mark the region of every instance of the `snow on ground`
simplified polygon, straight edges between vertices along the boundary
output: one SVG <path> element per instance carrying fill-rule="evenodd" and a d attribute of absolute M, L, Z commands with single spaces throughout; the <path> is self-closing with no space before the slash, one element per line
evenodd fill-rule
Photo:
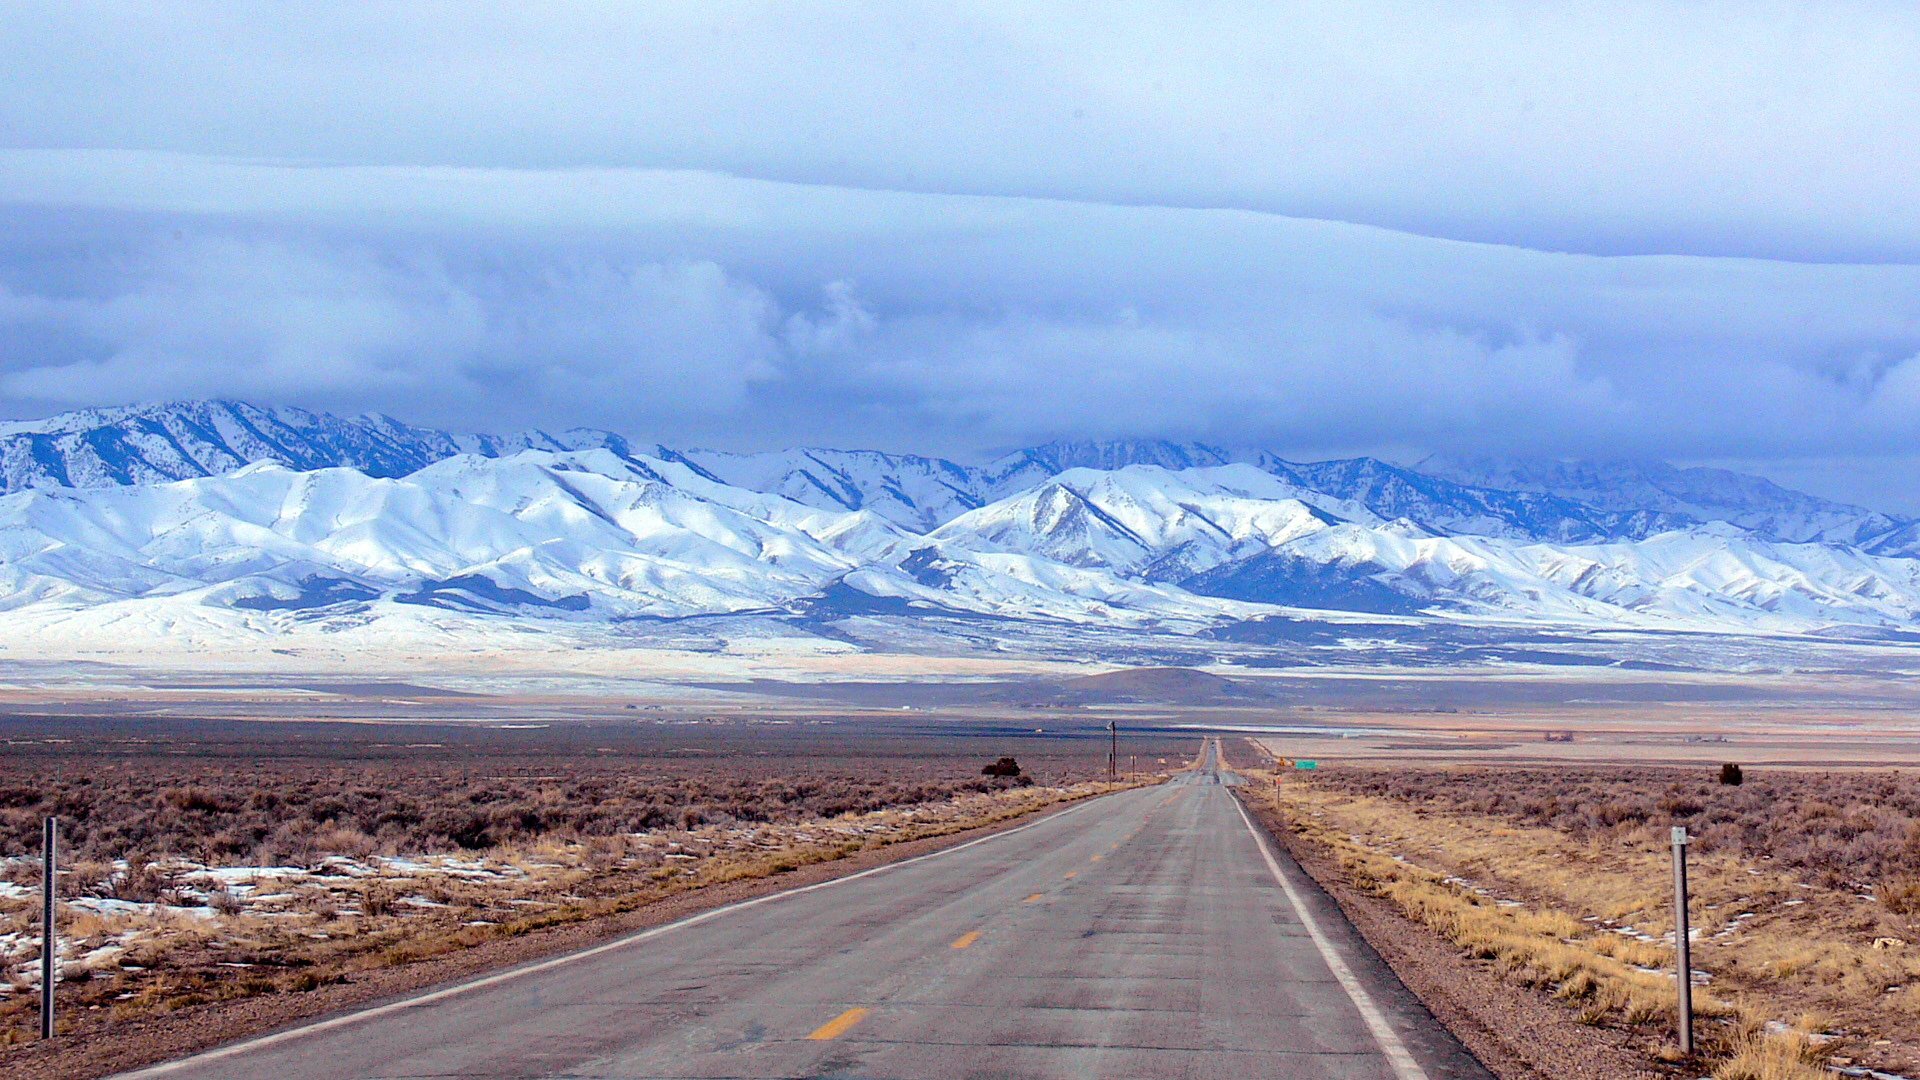
<path fill-rule="evenodd" d="M 466 922 L 486 924 L 488 911 L 540 912 L 574 901 L 573 890 L 594 876 L 628 872 L 656 882 L 699 873 L 708 863 L 812 846 L 904 837 L 930 825 L 974 820 L 1038 788 L 960 796 L 935 802 L 809 821 L 652 830 L 586 842 L 557 841 L 523 849 L 493 849 L 479 853 L 417 853 L 408 855 L 328 856 L 308 865 L 210 865 L 185 858 L 165 858 L 151 864 L 150 875 L 162 882 L 155 898 L 134 899 L 115 895 L 128 881 L 129 866 L 117 861 L 112 874 L 82 895 L 62 899 L 63 936 L 59 955 L 64 969 L 145 970 L 134 959 L 144 946 L 176 941 L 218 942 L 230 935 L 258 937 L 264 925 L 322 940 L 334 934 L 337 919 L 404 919 L 458 911 Z M 38 909 L 26 904 L 0 919 L 0 994 L 28 989 L 37 981 Z M 36 863 L 28 855 L 0 859 L 0 871 L 24 879 Z M 38 896 L 37 887 L 2 878 L 8 898 Z"/>

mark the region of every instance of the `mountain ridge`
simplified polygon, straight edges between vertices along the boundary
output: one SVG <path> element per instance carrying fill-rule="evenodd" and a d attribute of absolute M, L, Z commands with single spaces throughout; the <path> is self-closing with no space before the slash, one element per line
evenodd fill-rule
<path fill-rule="evenodd" d="M 1114 470 L 1071 468 L 1040 485 L 966 512 L 923 534 L 870 509 L 829 509 L 723 482 L 685 462 L 602 445 L 585 449 L 456 454 L 397 478 L 340 466 L 305 471 L 265 461 L 213 476 L 161 483 L 36 489 L 0 496 L 0 609 L 13 613 L 144 609 L 222 618 L 266 632 L 292 625 L 355 625 L 415 607 L 461 615 L 601 623 L 729 615 L 829 626 L 843 621 L 954 616 L 1196 635 L 1263 620 L 1367 617 L 1558 626 L 1799 634 L 1920 629 L 1920 560 L 1880 556 L 1838 544 L 1777 542 L 1720 522 L 1629 539 L 1565 544 L 1434 530 L 1405 517 L 1386 518 L 1357 503 L 1305 499 L 1298 484 L 1246 463 L 1182 469 L 1137 464 Z"/>
<path fill-rule="evenodd" d="M 869 510 L 914 532 L 929 532 L 964 514 L 1033 488 L 1072 468 L 1111 471 L 1139 464 L 1182 470 L 1247 464 L 1295 486 L 1299 499 L 1337 516 L 1355 517 L 1357 507 L 1384 519 L 1405 518 L 1435 531 L 1562 543 L 1634 540 L 1723 519 L 1770 540 L 1839 543 L 1890 556 L 1920 556 L 1920 523 L 1786 489 L 1754 476 L 1641 462 L 1531 462 L 1431 458 L 1411 468 L 1367 457 L 1295 463 L 1269 451 L 1163 440 L 1058 441 L 1007 453 L 977 466 L 921 455 L 815 447 L 748 453 L 644 445 L 599 429 L 531 430 L 504 436 L 459 433 L 415 426 L 378 413 L 348 418 L 296 408 L 212 399 L 87 409 L 38 420 L 0 423 L 0 494 L 38 487 L 95 487 L 211 477 L 257 461 L 273 461 L 302 471 L 343 465 L 382 479 L 403 476 L 459 453 L 498 457 L 524 450 L 572 451 L 603 448 L 630 459 L 643 457 L 679 463 L 715 482 L 785 497 L 823 510 Z"/>

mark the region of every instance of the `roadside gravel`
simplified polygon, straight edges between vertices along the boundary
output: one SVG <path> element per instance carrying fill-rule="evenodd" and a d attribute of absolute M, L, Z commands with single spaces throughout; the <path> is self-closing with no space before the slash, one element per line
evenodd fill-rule
<path fill-rule="evenodd" d="M 1457 947 L 1399 913 L 1388 901 L 1355 890 L 1324 852 L 1294 836 L 1259 799 L 1246 801 L 1266 829 L 1334 900 L 1359 933 L 1431 1012 L 1501 1080 L 1669 1080 L 1680 1073 L 1653 1070 L 1621 1034 L 1578 1023 L 1570 1011 L 1501 980 L 1486 962 L 1469 958 Z"/>

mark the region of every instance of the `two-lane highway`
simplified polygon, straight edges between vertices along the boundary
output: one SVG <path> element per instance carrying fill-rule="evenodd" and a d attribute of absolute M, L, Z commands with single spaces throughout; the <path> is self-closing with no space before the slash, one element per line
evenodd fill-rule
<path fill-rule="evenodd" d="M 141 1075 L 305 1079 L 370 1077 L 1325 1077 L 1410 1079 L 1488 1076 L 1354 938 L 1342 919 L 1247 820 L 1209 746 L 1204 767 L 1172 784 L 1100 798 L 1021 828 L 875 871 L 727 908 L 556 960 L 201 1055 Z"/>

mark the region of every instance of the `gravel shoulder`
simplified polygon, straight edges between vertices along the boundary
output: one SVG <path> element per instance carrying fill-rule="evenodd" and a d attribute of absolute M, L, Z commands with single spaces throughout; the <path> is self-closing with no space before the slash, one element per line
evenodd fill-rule
<path fill-rule="evenodd" d="M 1500 979 L 1487 963 L 1469 958 L 1456 946 L 1398 912 L 1389 902 L 1357 891 L 1324 851 L 1294 835 L 1260 799 L 1247 799 L 1246 804 L 1274 840 L 1325 890 L 1365 941 L 1447 1029 L 1501 1080 L 1654 1080 L 1671 1074 L 1649 1070 L 1641 1056 L 1617 1033 L 1578 1023 L 1572 1012 Z"/>

